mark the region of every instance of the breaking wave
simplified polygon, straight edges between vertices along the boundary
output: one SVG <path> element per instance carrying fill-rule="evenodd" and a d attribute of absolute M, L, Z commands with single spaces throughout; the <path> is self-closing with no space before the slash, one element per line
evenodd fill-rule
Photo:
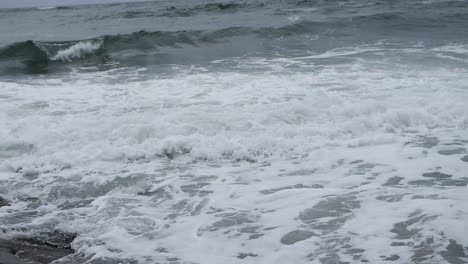
<path fill-rule="evenodd" d="M 256 38 L 270 38 L 287 37 L 293 35 L 304 34 L 316 30 L 315 22 L 303 22 L 276 28 L 262 28 L 258 29 L 243 27 L 233 27 L 212 31 L 193 30 L 191 31 L 159 31 L 152 32 L 144 31 L 139 31 L 129 34 L 107 35 L 91 39 L 72 41 L 55 41 L 49 42 L 28 40 L 28 41 L 14 43 L 0 49 L 0 70 L 1 68 L 1 62 L 6 62 L 16 61 L 26 66 L 39 66 L 48 65 L 52 63 L 89 62 L 96 62 L 99 64 L 111 61 L 120 61 L 121 57 L 127 52 L 140 55 L 145 54 L 149 51 L 157 51 L 164 47 L 177 48 L 182 48 L 188 46 L 202 47 L 206 45 L 210 45 L 223 42 L 229 42 L 231 38 L 246 36 L 252 36 Z"/>
<path fill-rule="evenodd" d="M 90 41 L 87 41 L 83 42 L 79 42 L 65 49 L 61 50 L 58 51 L 56 55 L 52 57 L 52 60 L 55 60 L 70 61 L 74 59 L 80 58 L 89 54 L 93 54 L 96 51 L 101 47 L 101 44 Z"/>
<path fill-rule="evenodd" d="M 276 27 L 259 27 L 240 26 L 223 28 L 216 30 L 140 31 L 126 34 L 106 35 L 94 38 L 69 41 L 39 41 L 31 40 L 13 43 L 0 49 L 0 72 L 4 72 L 7 67 L 12 73 L 46 73 L 56 70 L 63 70 L 65 67 L 51 67 L 57 65 L 74 63 L 87 64 L 92 66 L 115 65 L 130 63 L 137 66 L 152 64 L 176 64 L 200 58 L 211 60 L 225 58 L 221 56 L 245 56 L 247 52 L 239 47 L 246 46 L 251 54 L 257 55 L 265 50 L 271 54 L 280 54 L 287 55 L 288 50 L 297 55 L 297 51 L 305 53 L 318 50 L 321 45 L 315 40 L 320 39 L 323 46 L 330 48 L 337 48 L 332 45 L 346 45 L 348 40 L 353 41 L 355 34 L 361 34 L 363 30 L 372 31 L 379 36 L 371 41 L 385 40 L 389 36 L 387 32 L 404 31 L 407 36 L 414 36 L 419 42 L 423 36 L 430 36 L 429 32 L 422 32 L 420 27 L 429 28 L 436 28 L 440 21 L 427 17 L 406 17 L 404 13 L 391 11 L 382 13 L 356 14 L 351 18 L 331 18 L 319 21 L 304 20 L 300 18 L 293 21 L 294 23 Z M 209 4 L 190 9 L 207 12 L 215 10 L 225 12 L 243 8 L 243 4 Z M 145 16 L 147 11 L 128 11 L 124 16 L 134 17 Z M 167 12 L 180 12 L 172 15 L 182 16 L 181 9 L 168 8 Z M 338 42 L 333 40 L 338 37 L 344 41 Z M 363 42 L 367 40 L 365 35 L 361 35 Z M 220 56 L 207 56 L 215 52 Z M 463 18 L 452 17 L 451 20 L 459 20 Z M 403 28 L 399 26 L 403 22 L 407 25 Z M 212 49 L 213 45 L 217 45 L 216 50 Z M 205 53 L 202 57 L 197 54 Z"/>

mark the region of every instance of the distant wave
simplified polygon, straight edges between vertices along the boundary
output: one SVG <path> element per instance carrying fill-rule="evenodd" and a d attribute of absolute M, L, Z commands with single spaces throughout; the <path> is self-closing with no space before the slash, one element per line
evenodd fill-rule
<path fill-rule="evenodd" d="M 118 18 L 131 19 L 139 18 L 156 17 L 185 17 L 194 16 L 202 14 L 217 14 L 233 13 L 241 11 L 251 11 L 257 7 L 263 6 L 263 4 L 259 4 L 221 3 L 210 3 L 208 4 L 197 5 L 192 7 L 180 7 L 172 6 L 161 9 L 155 10 L 150 10 L 138 8 L 131 10 L 120 12 L 110 16 L 98 16 L 94 19 L 98 20 L 103 19 L 110 17 Z"/>
<path fill-rule="evenodd" d="M 35 9 L 40 10 L 46 10 L 57 9 L 57 7 L 55 6 L 47 6 L 43 7 L 38 7 Z"/>
<path fill-rule="evenodd" d="M 211 3 L 207 4 L 199 5 L 189 8 L 184 8 L 170 7 L 165 9 L 159 16 L 176 17 L 182 17 L 195 15 L 201 13 L 211 13 L 224 12 L 222 13 L 231 12 L 235 12 L 247 8 L 251 8 L 255 7 L 251 4 L 227 3 Z"/>
<path fill-rule="evenodd" d="M 356 14 L 353 19 L 345 18 L 328 21 L 314 21 L 300 20 L 281 27 L 265 27 L 261 28 L 245 27 L 230 27 L 212 31 L 204 30 L 158 31 L 139 31 L 127 34 L 106 35 L 95 38 L 71 41 L 38 41 L 30 40 L 11 44 L 0 48 L 0 73 L 6 68 L 26 66 L 26 72 L 44 72 L 45 67 L 54 64 L 86 63 L 86 66 L 107 65 L 111 63 L 128 63 L 132 65 L 175 63 L 191 58 L 191 54 L 184 54 L 167 49 L 201 48 L 206 47 L 208 51 L 213 45 L 218 45 L 218 54 L 233 54 L 232 49 L 236 49 L 239 44 L 222 46 L 217 44 L 233 42 L 239 40 L 251 43 L 257 41 L 252 47 L 262 49 L 264 40 L 274 40 L 313 35 L 321 38 L 341 36 L 352 36 L 364 29 L 375 30 L 385 29 L 385 33 L 394 30 L 409 32 L 419 32 L 423 24 L 426 28 L 437 25 L 438 21 L 431 18 L 407 18 L 402 12 L 386 12 L 388 13 L 370 14 L 366 15 Z M 205 9 L 213 8 L 227 10 L 241 7 L 234 5 L 217 5 L 213 6 L 204 5 Z M 300 46 L 302 50 L 314 49 L 314 46 Z M 400 21 L 404 21 L 406 26 L 402 29 Z M 296 38 L 291 44 L 299 43 Z M 368 25 L 374 25 L 370 29 Z M 253 54 L 256 50 L 250 50 Z M 383 37 L 388 36 L 382 33 Z M 24 67 L 20 71 L 24 71 Z"/>
<path fill-rule="evenodd" d="M 116 17 L 128 19 L 150 17 L 156 16 L 159 17 L 186 17 L 209 13 L 231 13 L 248 10 L 249 11 L 257 7 L 261 7 L 265 5 L 264 3 L 232 3 L 229 2 L 225 3 L 212 3 L 197 5 L 190 7 L 185 7 L 171 6 L 156 10 L 141 9 L 136 6 L 135 9 L 121 12 L 111 15 L 111 17 Z M 33 8 L 23 8 L 5 9 L 7 10 L 0 9 L 0 12 L 13 12 L 33 10 L 41 11 L 50 10 L 68 10 L 79 9 L 90 5 L 77 5 L 75 6 L 45 6 Z M 119 5 L 120 4 L 103 4 L 108 7 Z M 100 18 L 107 18 L 109 16 L 97 17 Z"/>
<path fill-rule="evenodd" d="M 101 44 L 96 41 L 91 40 L 89 41 L 78 41 L 65 43 L 43 42 L 33 41 L 29 40 L 24 42 L 15 43 L 4 48 L 0 49 L 0 60 L 6 60 L 17 59 L 26 64 L 43 63 L 49 61 L 70 61 L 82 58 L 95 53 L 100 48 Z"/>
<path fill-rule="evenodd" d="M 162 47 L 166 47 L 181 48 L 185 45 L 197 46 L 208 45 L 220 42 L 225 42 L 234 37 L 251 35 L 260 38 L 280 37 L 306 33 L 316 30 L 317 23 L 313 22 L 302 22 L 278 28 L 264 28 L 258 29 L 242 27 L 232 27 L 214 31 L 203 31 L 199 30 L 189 31 L 170 31 L 166 32 L 158 31 L 154 32 L 140 31 L 129 34 L 108 35 L 92 39 L 72 41 L 52 42 L 34 41 L 30 40 L 22 42 L 18 42 L 2 48 L 0 48 L 0 61 L 11 60 L 18 60 L 27 65 L 39 64 L 53 61 L 66 62 L 70 62 L 98 56 L 103 56 L 117 52 L 122 52 L 127 50 L 145 52 L 152 50 L 157 50 Z"/>

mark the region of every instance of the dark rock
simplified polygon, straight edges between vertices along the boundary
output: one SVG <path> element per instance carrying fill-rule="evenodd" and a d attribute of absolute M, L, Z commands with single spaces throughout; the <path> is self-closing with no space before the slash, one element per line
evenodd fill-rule
<path fill-rule="evenodd" d="M 70 245 L 76 237 L 76 234 L 59 231 L 57 230 L 52 231 L 54 232 L 49 232 L 38 234 L 38 236 L 34 238 L 30 238 L 22 239 L 24 241 L 38 244 L 42 244 L 49 247 L 70 249 Z"/>
<path fill-rule="evenodd" d="M 19 238 L 12 240 L 0 240 L 0 263 L 5 264 L 47 264 L 66 256 L 74 253 L 70 246 L 70 244 L 76 236 L 75 234 L 66 233 L 58 231 L 47 234 L 39 234 L 38 237 L 30 238 Z"/>
<path fill-rule="evenodd" d="M 41 263 L 36 261 L 30 260 L 25 260 L 15 255 L 16 253 L 15 251 L 9 248 L 5 247 L 2 241 L 0 241 L 0 263 L 3 264 L 43 264 Z"/>
<path fill-rule="evenodd" d="M 465 162 L 468 162 L 468 155 L 467 155 L 463 157 L 460 159 Z"/>
<path fill-rule="evenodd" d="M 36 264 L 40 263 L 46 264 L 63 257 L 73 253 L 73 251 L 69 248 L 63 248 L 51 247 L 45 244 L 40 244 L 28 241 L 13 240 L 0 240 L 0 263 L 5 264 Z"/>

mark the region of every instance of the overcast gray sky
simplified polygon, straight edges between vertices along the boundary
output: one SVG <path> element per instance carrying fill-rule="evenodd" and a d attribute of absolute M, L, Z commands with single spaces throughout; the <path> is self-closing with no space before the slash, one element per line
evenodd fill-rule
<path fill-rule="evenodd" d="M 55 6 L 76 5 L 82 4 L 103 3 L 129 2 L 137 2 L 143 0 L 0 0 L 0 8 L 7 8 L 30 7 L 46 7 Z"/>

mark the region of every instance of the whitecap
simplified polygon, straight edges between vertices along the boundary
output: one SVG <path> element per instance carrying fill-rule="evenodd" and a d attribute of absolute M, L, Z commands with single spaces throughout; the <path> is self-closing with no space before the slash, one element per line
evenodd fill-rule
<path fill-rule="evenodd" d="M 44 7 L 37 7 L 37 10 L 48 10 L 55 9 L 58 7 L 52 6 L 46 6 Z"/>
<path fill-rule="evenodd" d="M 71 61 L 71 60 L 80 58 L 83 56 L 88 55 L 93 53 L 101 47 L 101 43 L 98 43 L 90 41 L 82 41 L 84 42 L 79 42 L 65 49 L 61 50 L 58 51 L 56 55 L 52 57 L 52 60 Z"/>

